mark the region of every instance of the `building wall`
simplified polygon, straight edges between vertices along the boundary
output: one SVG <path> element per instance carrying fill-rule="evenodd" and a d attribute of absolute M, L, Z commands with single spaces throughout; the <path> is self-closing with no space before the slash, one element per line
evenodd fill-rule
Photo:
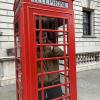
<path fill-rule="evenodd" d="M 14 46 L 14 42 L 13 44 L 14 39 L 13 35 L 14 37 L 13 24 L 13 15 L 14 17 L 13 10 L 13 0 L 0 0 L 0 57 L 7 57 L 7 54 L 6 49 L 13 48 Z"/>
<path fill-rule="evenodd" d="M 13 15 L 14 17 L 13 8 L 13 4 L 14 0 L 0 0 L 0 84 L 1 86 L 9 84 L 14 82 L 15 80 L 14 81 L 15 77 L 15 70 L 14 57 L 10 54 L 8 54 L 8 48 L 9 49 L 15 48 L 14 47 L 14 38 L 13 23 Z M 11 51 L 9 53 L 13 53 L 11 49 Z"/>
<path fill-rule="evenodd" d="M 75 0 L 74 2 L 75 20 L 75 29 L 76 53 L 79 54 L 80 52 L 80 55 L 78 55 L 78 61 L 80 60 L 81 63 L 77 63 L 77 71 L 80 71 L 90 69 L 96 68 L 100 67 L 100 63 L 99 61 L 95 61 L 95 57 L 97 56 L 93 56 L 93 59 L 91 63 L 90 61 L 85 63 L 81 61 L 84 59 L 84 58 L 85 57 L 81 55 L 84 53 L 85 56 L 87 52 L 91 52 L 91 54 L 96 52 L 100 52 L 100 18 L 100 2 L 99 0 L 89 0 L 90 1 L 91 1 L 90 6 L 91 9 L 94 9 L 94 12 L 92 14 L 92 34 L 94 34 L 90 37 L 83 37 L 83 11 L 82 13 L 83 7 L 89 8 L 88 7 L 88 0 L 79 0 Z M 13 4 L 14 0 L 0 0 L 0 83 L 2 86 L 8 84 L 13 83 L 15 78 L 15 70 L 14 57 L 12 56 L 8 56 L 7 53 L 7 49 L 14 48 L 14 42 L 13 44 L 14 39 L 13 24 L 13 18 L 14 14 L 13 13 Z M 91 59 L 87 56 L 87 59 Z M 79 59 L 82 57 L 84 57 L 82 59 Z"/>
<path fill-rule="evenodd" d="M 87 4 L 88 5 L 87 1 L 89 0 L 75 0 L 74 5 L 75 3 L 74 7 L 75 11 L 75 29 L 76 45 L 76 52 L 78 53 L 82 52 L 80 53 L 85 52 L 91 52 L 100 51 L 100 1 L 98 0 L 92 0 L 90 5 L 90 9 L 94 9 L 93 15 L 91 16 L 93 16 L 92 23 L 92 32 L 93 36 L 89 37 L 83 37 L 83 14 L 82 10 L 83 12 L 83 7 L 84 7 L 88 8 Z"/>
<path fill-rule="evenodd" d="M 98 0 L 75 0 L 74 3 L 75 19 L 75 33 L 76 49 L 76 53 L 80 53 L 80 54 L 84 53 L 85 56 L 85 53 L 89 52 L 93 53 L 98 52 L 100 52 L 100 1 Z M 88 37 L 84 37 L 83 34 L 83 11 L 82 13 L 83 9 L 84 8 L 89 8 L 95 10 L 92 13 L 91 23 L 92 31 L 92 36 Z M 91 61 L 89 66 L 89 63 L 84 63 L 84 65 L 82 61 L 82 64 L 78 64 L 77 66 L 77 70 L 84 70 L 94 68 L 100 67 L 100 63 L 98 62 L 96 62 L 92 63 L 95 66 L 91 66 L 91 65 Z M 87 1 L 91 1 L 90 3 Z M 80 58 L 82 56 L 81 54 Z M 97 65 L 94 64 L 96 63 Z"/>

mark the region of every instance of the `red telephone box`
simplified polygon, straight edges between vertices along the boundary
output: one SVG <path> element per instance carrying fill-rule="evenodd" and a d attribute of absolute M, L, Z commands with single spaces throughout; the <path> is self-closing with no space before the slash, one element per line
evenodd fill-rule
<path fill-rule="evenodd" d="M 76 78 L 76 69 L 75 50 L 74 23 L 73 4 L 73 0 L 15 0 L 14 7 L 14 15 L 15 13 L 14 21 L 14 25 L 15 35 L 14 33 L 15 41 L 15 48 L 16 56 L 15 54 L 16 70 L 16 90 L 17 100 L 77 100 Z M 56 90 L 56 89 L 61 90 L 61 95 L 57 96 L 59 93 L 56 95 L 57 97 L 53 96 L 52 92 Z M 50 98 L 47 96 L 52 96 L 52 99 L 48 99 Z M 58 92 L 57 90 L 54 94 Z M 57 82 L 56 79 L 56 75 L 57 77 Z M 43 38 L 45 37 L 46 39 Z M 62 52 L 57 52 L 60 51 Z M 52 91 L 51 93 L 49 92 Z"/>

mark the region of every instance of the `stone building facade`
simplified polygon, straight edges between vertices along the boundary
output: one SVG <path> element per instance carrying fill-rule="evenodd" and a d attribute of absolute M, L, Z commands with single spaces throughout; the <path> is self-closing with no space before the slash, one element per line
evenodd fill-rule
<path fill-rule="evenodd" d="M 74 3 L 75 19 L 75 33 L 76 47 L 77 61 L 76 59 L 77 63 L 77 71 L 85 70 L 89 69 L 100 68 L 100 56 L 99 58 L 100 54 L 100 1 L 98 0 L 75 0 Z M 87 32 L 89 33 L 84 34 L 84 24 L 87 24 L 83 21 L 87 19 L 83 17 L 85 17 L 87 16 L 83 14 L 87 14 L 88 11 L 90 22 L 89 21 L 90 25 L 90 31 Z"/>
<path fill-rule="evenodd" d="M 14 46 L 14 38 L 13 23 L 13 15 L 14 17 L 13 8 L 13 4 L 14 0 L 0 0 L 0 86 L 1 86 L 13 83 L 15 82 L 15 69 L 14 58 L 14 54 L 13 50 Z"/>
<path fill-rule="evenodd" d="M 74 0 L 75 21 L 75 37 L 76 51 L 76 55 L 77 71 L 79 71 L 91 69 L 100 68 L 100 31 L 100 1 L 98 0 Z M 13 83 L 15 82 L 15 72 L 14 55 L 14 49 L 13 51 L 14 45 L 14 39 L 13 22 L 13 15 L 14 17 L 13 8 L 13 4 L 14 0 L 0 0 L 0 86 L 1 86 Z M 88 26 L 88 31 L 87 28 L 87 24 Z M 86 20 L 88 21 L 85 21 Z M 87 23 L 88 22 L 90 23 Z"/>

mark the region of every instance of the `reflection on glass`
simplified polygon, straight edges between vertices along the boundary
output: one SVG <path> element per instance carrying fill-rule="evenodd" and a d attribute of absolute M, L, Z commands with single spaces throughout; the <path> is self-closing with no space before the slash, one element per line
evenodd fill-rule
<path fill-rule="evenodd" d="M 17 47 L 17 57 L 20 58 L 20 47 Z"/>
<path fill-rule="evenodd" d="M 20 45 L 19 36 L 16 36 L 16 46 L 19 46 Z"/>
<path fill-rule="evenodd" d="M 57 39 L 57 43 L 60 44 L 65 44 L 66 43 L 67 44 L 68 43 L 68 33 L 65 33 L 65 34 L 62 32 L 58 32 Z M 66 44 L 66 47 L 68 46 Z M 65 37 L 65 42 L 64 40 Z"/>

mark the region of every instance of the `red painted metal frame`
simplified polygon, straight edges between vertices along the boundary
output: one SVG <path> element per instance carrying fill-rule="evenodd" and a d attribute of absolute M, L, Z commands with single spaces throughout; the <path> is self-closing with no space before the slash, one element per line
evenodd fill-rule
<path fill-rule="evenodd" d="M 16 86 L 17 100 L 38 100 L 38 91 L 43 90 L 42 88 L 38 89 L 38 76 L 44 76 L 42 75 L 52 74 L 60 72 L 64 72 L 66 69 L 58 71 L 49 72 L 37 74 L 37 61 L 40 60 L 40 61 L 54 59 L 64 59 L 64 60 L 66 64 L 66 52 L 65 52 L 63 57 L 44 58 L 41 59 L 37 58 L 36 52 L 37 54 L 36 46 L 43 46 L 43 44 L 37 44 L 36 43 L 36 37 L 34 33 L 36 32 L 35 25 L 35 16 L 37 15 L 41 16 L 45 16 L 59 18 L 67 19 L 68 21 L 68 44 L 65 43 L 61 46 L 64 46 L 64 51 L 66 51 L 66 49 L 65 45 L 69 45 L 68 46 L 68 50 L 69 68 L 69 73 L 70 83 L 64 84 L 60 84 L 52 86 L 46 87 L 44 87 L 44 89 L 53 88 L 53 87 L 62 86 L 66 86 L 66 87 L 70 86 L 70 100 L 77 100 L 77 96 L 76 79 L 76 67 L 75 50 L 75 46 L 74 27 L 74 23 L 73 4 L 73 0 L 67 0 L 68 1 L 69 1 L 70 5 L 68 9 L 66 9 L 58 7 L 45 6 L 45 5 L 35 3 L 31 3 L 30 0 L 23 0 L 19 9 L 20 10 L 15 11 L 15 16 L 14 23 L 19 22 L 19 30 L 20 36 L 21 58 L 21 66 L 22 78 L 21 76 L 22 84 L 22 89 L 23 87 L 22 94 L 22 99 L 19 99 L 18 96 L 18 85 L 17 78 L 18 80 L 17 74 L 18 76 L 17 69 L 16 70 Z M 58 100 L 62 98 L 66 98 L 66 100 L 69 95 L 65 94 L 67 95 L 54 99 L 57 100 Z M 15 34 L 15 52 L 17 53 L 16 49 L 16 31 Z M 16 53 L 15 57 L 16 67 L 17 65 L 17 55 Z M 60 44 L 51 44 L 53 46 L 60 46 L 62 45 Z M 45 30 L 51 32 L 58 31 L 56 30 Z M 39 31 L 43 31 L 41 28 Z M 49 44 L 44 44 L 45 45 L 51 45 Z M 43 55 L 41 51 L 41 56 Z M 64 29 L 64 33 L 65 35 L 65 31 Z M 40 33 L 41 35 L 42 37 L 42 33 Z M 64 34 L 64 38 L 65 40 L 65 36 Z M 67 1 L 65 0 L 63 0 L 63 1 Z M 64 66 L 66 66 L 65 63 Z M 16 6 L 16 1 L 15 4 Z M 43 65 L 42 62 L 41 64 Z M 15 8 L 14 10 L 16 10 Z M 30 3 L 27 3 L 28 2 Z M 41 39 L 42 41 L 42 38 Z"/>

